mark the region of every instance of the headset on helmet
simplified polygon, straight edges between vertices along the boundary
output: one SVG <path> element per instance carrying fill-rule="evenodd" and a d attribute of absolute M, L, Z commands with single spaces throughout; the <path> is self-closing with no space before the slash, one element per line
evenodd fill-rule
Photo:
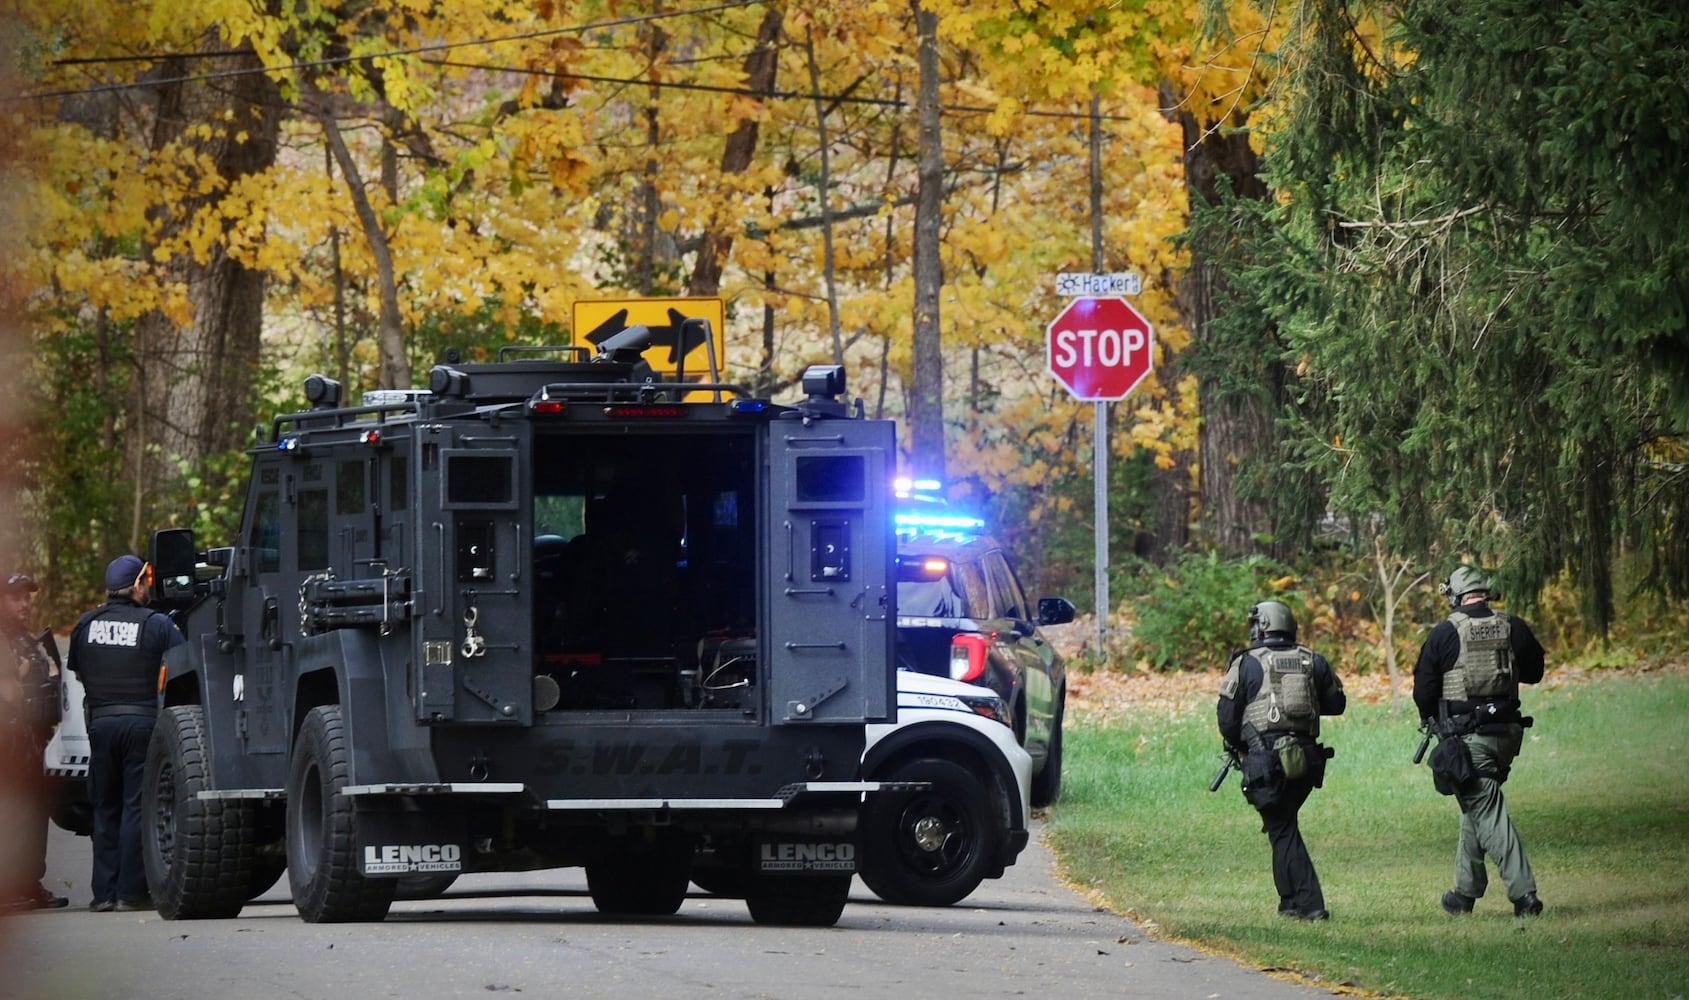
<path fill-rule="evenodd" d="M 1479 591 L 1484 592 L 1487 600 L 1498 600 L 1501 593 L 1492 587 L 1490 575 L 1475 567 L 1462 565 L 1454 569 L 1439 586 L 1440 591 L 1447 596 L 1451 607 L 1458 607 L 1466 594 Z"/>
<path fill-rule="evenodd" d="M 1254 605 L 1249 611 L 1249 637 L 1251 642 L 1258 642 L 1269 634 L 1282 633 L 1292 641 L 1296 639 L 1297 626 L 1293 614 L 1285 604 L 1275 601 L 1265 601 Z"/>

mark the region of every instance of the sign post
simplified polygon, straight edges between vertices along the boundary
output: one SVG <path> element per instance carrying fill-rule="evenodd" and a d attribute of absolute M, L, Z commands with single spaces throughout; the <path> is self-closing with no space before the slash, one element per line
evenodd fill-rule
<path fill-rule="evenodd" d="M 1098 658 L 1106 654 L 1106 622 L 1109 609 L 1107 484 L 1109 445 L 1107 427 L 1107 402 L 1124 398 L 1149 374 L 1153 366 L 1153 326 L 1123 297 L 1074 298 L 1047 327 L 1047 368 L 1076 399 L 1094 402 L 1093 426 L 1095 547 L 1095 580 Z M 1119 283 L 1137 287 L 1137 281 Z M 1126 277 L 1101 275 L 1097 278 Z"/>

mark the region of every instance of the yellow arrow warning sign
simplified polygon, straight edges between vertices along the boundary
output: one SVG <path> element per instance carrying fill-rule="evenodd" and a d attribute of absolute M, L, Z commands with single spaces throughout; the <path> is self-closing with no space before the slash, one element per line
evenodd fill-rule
<path fill-rule="evenodd" d="M 651 343 L 641 354 L 660 378 L 683 378 L 688 381 L 723 381 L 725 312 L 722 298 L 675 297 L 610 300 L 577 300 L 573 307 L 573 343 L 594 351 L 617 334 L 637 325 L 645 325 L 652 333 Z M 687 320 L 707 320 L 707 330 Z"/>

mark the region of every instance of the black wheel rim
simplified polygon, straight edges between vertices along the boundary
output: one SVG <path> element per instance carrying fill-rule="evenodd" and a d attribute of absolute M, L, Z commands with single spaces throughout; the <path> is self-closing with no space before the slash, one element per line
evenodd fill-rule
<path fill-rule="evenodd" d="M 946 875 L 959 869 L 969 861 L 973 850 L 972 828 L 966 810 L 953 800 L 928 794 L 916 797 L 902 810 L 899 827 L 898 850 L 907 867 L 928 877 Z"/>
<path fill-rule="evenodd" d="M 297 860 L 307 880 L 315 875 L 320 862 L 323 836 L 324 808 L 322 793 L 323 786 L 321 770 L 313 760 L 304 770 L 299 787 L 292 792 L 298 819 L 289 858 L 290 862 Z"/>

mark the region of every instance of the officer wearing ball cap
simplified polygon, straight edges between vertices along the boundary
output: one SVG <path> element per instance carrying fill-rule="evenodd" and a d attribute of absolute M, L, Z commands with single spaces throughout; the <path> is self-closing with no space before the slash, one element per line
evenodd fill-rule
<path fill-rule="evenodd" d="M 84 685 L 90 745 L 89 781 L 93 812 L 92 910 L 98 911 L 151 909 L 141 852 L 142 782 L 147 747 L 156 720 L 158 674 L 165 651 L 186 640 L 167 616 L 148 608 L 153 582 L 151 565 L 128 553 L 113 560 L 106 569 L 107 603 L 81 616 L 72 632 L 68 668 L 77 671 Z"/>
<path fill-rule="evenodd" d="M 1519 684 L 1539 683 L 1545 672 L 1545 651 L 1527 624 L 1519 617 L 1491 609 L 1489 601 L 1499 598 L 1489 574 L 1474 566 L 1458 565 L 1440 586 L 1454 610 L 1428 634 L 1415 665 L 1413 697 L 1422 719 L 1437 727 L 1443 739 L 1461 740 L 1470 756 L 1474 777 L 1453 791 L 1461 812 L 1453 888 L 1442 895 L 1441 908 L 1453 915 L 1470 914 L 1487 889 L 1486 855 L 1495 863 L 1518 918 L 1536 916 L 1543 911 L 1532 869 L 1505 802 L 1501 789 L 1522 746 L 1527 719 L 1520 714 Z"/>

